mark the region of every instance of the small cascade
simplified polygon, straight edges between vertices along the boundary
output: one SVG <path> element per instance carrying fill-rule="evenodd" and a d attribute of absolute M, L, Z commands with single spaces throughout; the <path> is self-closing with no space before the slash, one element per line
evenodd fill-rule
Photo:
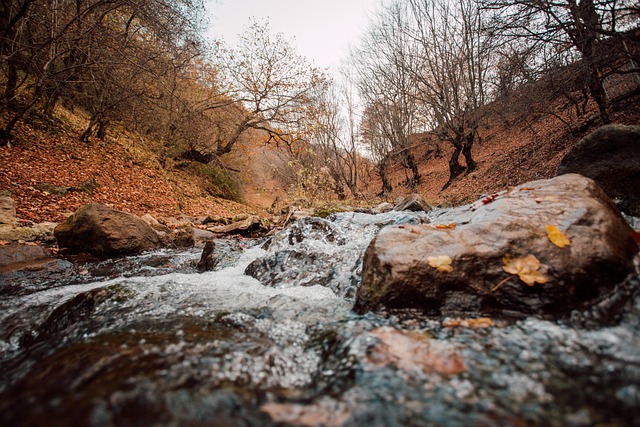
<path fill-rule="evenodd" d="M 521 320 L 427 317 L 411 310 L 356 315 L 352 309 L 362 270 L 362 257 L 370 242 L 384 225 L 427 223 L 447 212 L 430 213 L 392 212 L 385 214 L 339 213 L 325 219 L 305 218 L 267 240 L 219 240 L 215 245 L 219 261 L 215 271 L 200 273 L 195 268 L 201 250 L 166 250 L 100 262 L 76 263 L 74 277 L 25 285 L 21 292 L 0 296 L 0 421 L 2 425 L 45 425 L 55 418 L 57 423 L 103 426 L 136 425 L 293 425 L 297 426 L 482 425 L 635 425 L 640 394 L 640 283 L 635 275 L 619 286 L 626 300 L 602 301 L 597 308 L 619 311 L 616 324 L 599 324 L 596 310 L 586 311 L 562 322 L 531 317 Z"/>

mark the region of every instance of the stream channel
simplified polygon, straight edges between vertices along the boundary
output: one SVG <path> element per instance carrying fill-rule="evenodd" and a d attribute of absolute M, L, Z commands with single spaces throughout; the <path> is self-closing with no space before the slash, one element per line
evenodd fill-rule
<path fill-rule="evenodd" d="M 385 214 L 340 213 L 325 219 L 302 220 L 268 240 L 232 239 L 216 240 L 217 268 L 201 274 L 194 268 L 203 249 L 165 250 L 98 262 L 74 262 L 73 275 L 37 280 L 24 276 L 0 296 L 0 426 L 267 426 L 271 425 L 380 426 L 612 426 L 640 425 L 640 301 L 637 276 L 629 279 L 634 286 L 613 322 L 589 321 L 589 311 L 559 322 L 531 317 L 517 320 L 489 319 L 467 323 L 455 319 L 426 317 L 412 310 L 356 315 L 352 310 L 361 272 L 363 251 L 381 227 L 388 224 L 419 223 L 437 219 L 439 211 L 427 213 L 393 212 Z M 275 286 L 265 286 L 244 271 L 261 263 L 274 269 Z"/>

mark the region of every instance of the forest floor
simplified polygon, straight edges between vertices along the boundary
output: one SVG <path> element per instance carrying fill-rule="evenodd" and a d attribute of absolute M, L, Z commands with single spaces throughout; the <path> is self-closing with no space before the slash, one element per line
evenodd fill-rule
<path fill-rule="evenodd" d="M 92 139 L 90 143 L 79 142 L 78 137 L 82 124 L 76 116 L 63 110 L 54 124 L 36 118 L 20 124 L 15 131 L 11 146 L 0 146 L 0 192 L 9 195 L 15 200 L 18 217 L 29 222 L 60 221 L 86 203 L 93 201 L 138 215 L 148 213 L 171 222 L 170 218 L 208 216 L 232 217 L 240 212 L 267 215 L 266 210 L 283 191 L 279 189 L 265 189 L 259 193 L 245 188 L 246 203 L 242 204 L 213 196 L 206 191 L 208 184 L 205 178 L 175 165 L 163 167 L 144 142 L 122 129 L 113 129 L 106 140 Z M 589 114 L 573 122 L 573 128 L 582 128 L 580 132 L 572 134 L 567 126 L 553 116 L 542 114 L 536 116 L 516 119 L 492 114 L 479 130 L 480 138 L 474 145 L 473 154 L 478 166 L 476 170 L 460 177 L 446 190 L 440 191 L 448 178 L 448 160 L 451 148 L 444 142 L 423 144 L 413 151 L 422 176 L 422 185 L 412 190 L 401 185 L 407 176 L 399 164 L 392 168 L 391 175 L 395 190 L 388 200 L 413 192 L 420 193 L 431 205 L 450 206 L 471 202 L 483 194 L 491 193 L 531 180 L 553 177 L 564 154 L 583 136 L 598 127 L 597 123 L 585 124 Z M 640 124 L 640 94 L 613 105 L 611 115 L 614 123 Z M 363 203 L 375 204 L 382 201 L 374 196 L 380 189 L 379 182 L 373 177 L 368 182 Z M 435 145 L 439 145 L 440 155 L 434 156 Z"/>

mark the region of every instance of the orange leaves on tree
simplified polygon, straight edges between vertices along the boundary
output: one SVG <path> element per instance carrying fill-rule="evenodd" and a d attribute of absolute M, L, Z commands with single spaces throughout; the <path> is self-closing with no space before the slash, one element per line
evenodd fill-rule
<path fill-rule="evenodd" d="M 502 281 L 491 290 L 494 292 L 510 279 L 517 276 L 526 284 L 533 287 L 536 283 L 545 284 L 549 279 L 539 271 L 541 264 L 539 260 L 534 255 L 530 255 L 520 258 L 513 258 L 507 255 L 503 259 L 503 270 L 512 275 Z"/>
<path fill-rule="evenodd" d="M 451 266 L 452 260 L 449 256 L 445 255 L 441 255 L 443 256 L 429 257 L 427 258 L 429 265 L 434 268 L 439 272 L 447 273 L 453 271 L 453 267 Z"/>
<path fill-rule="evenodd" d="M 570 245 L 570 241 L 563 232 L 559 230 L 556 226 L 551 225 L 547 225 L 546 228 L 548 234 L 548 238 L 550 242 L 559 247 L 563 248 Z"/>

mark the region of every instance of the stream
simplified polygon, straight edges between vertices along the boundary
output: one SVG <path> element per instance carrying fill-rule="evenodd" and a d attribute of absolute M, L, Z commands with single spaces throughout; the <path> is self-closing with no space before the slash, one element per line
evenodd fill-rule
<path fill-rule="evenodd" d="M 428 222 L 443 212 L 426 213 L 401 212 L 373 215 L 358 213 L 334 214 L 327 220 L 305 218 L 269 239 L 225 239 L 216 241 L 217 269 L 200 274 L 195 267 L 203 248 L 155 251 L 138 256 L 95 262 L 75 262 L 72 276 L 33 280 L 27 276 L 0 295 L 0 425 L 7 426 L 321 426 L 640 426 L 640 303 L 638 275 L 629 278 L 621 291 L 626 296 L 614 321 L 600 322 L 594 312 L 574 313 L 570 320 L 554 321 L 536 318 L 475 320 L 427 317 L 411 310 L 356 315 L 352 310 L 362 268 L 362 254 L 382 225 Z"/>

